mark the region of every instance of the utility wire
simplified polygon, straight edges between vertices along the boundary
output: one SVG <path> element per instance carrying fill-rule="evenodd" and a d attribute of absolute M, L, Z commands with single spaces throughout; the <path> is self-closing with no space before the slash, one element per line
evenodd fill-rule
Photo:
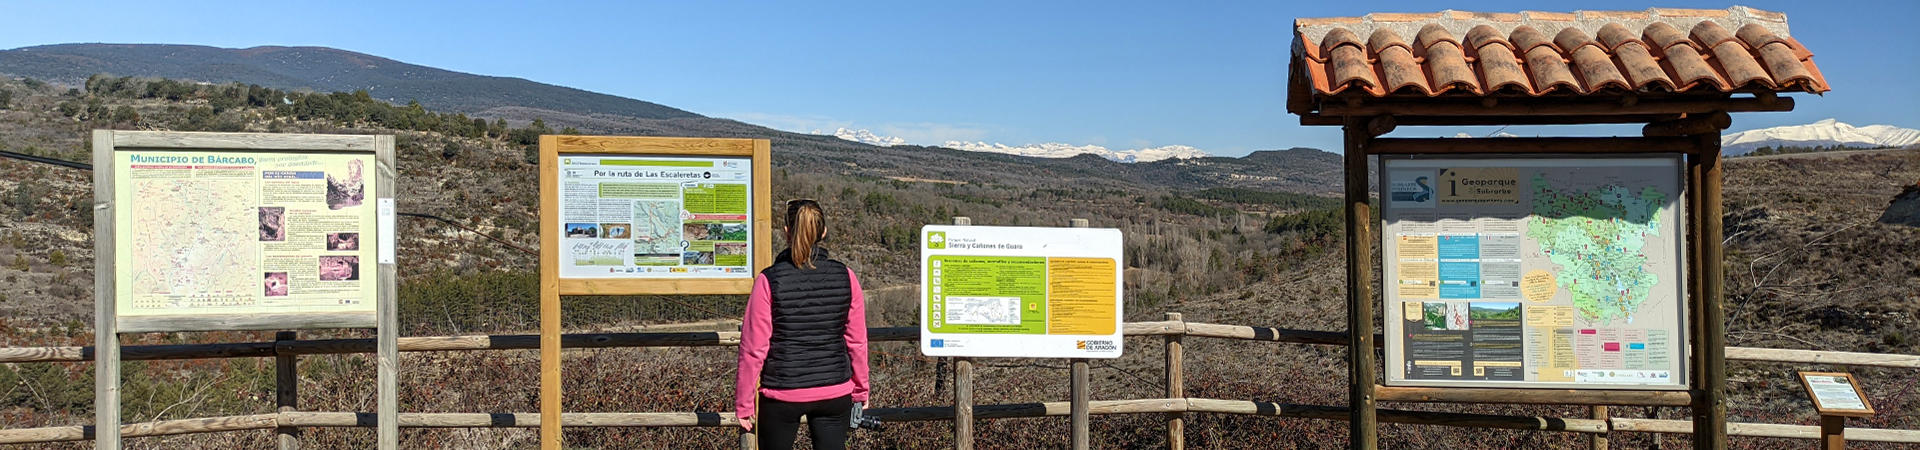
<path fill-rule="evenodd" d="M 397 212 L 395 215 L 434 220 L 480 236 L 504 246 L 511 248 L 532 256 L 540 256 L 537 252 L 492 236 L 448 219 L 430 214 L 420 213 Z M 94 168 L 90 164 L 0 150 L 0 157 L 16 159 L 30 162 L 90 171 Z"/>
<path fill-rule="evenodd" d="M 83 170 L 91 170 L 92 166 L 89 164 L 69 161 L 60 159 L 43 157 L 1 150 L 0 151 L 0 157 L 12 158 L 37 163 L 53 165 Z"/>

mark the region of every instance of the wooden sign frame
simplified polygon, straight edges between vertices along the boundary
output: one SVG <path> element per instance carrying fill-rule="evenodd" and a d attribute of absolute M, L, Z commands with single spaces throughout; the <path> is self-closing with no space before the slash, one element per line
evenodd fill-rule
<path fill-rule="evenodd" d="M 1591 154 L 1556 153 L 1489 153 L 1429 154 L 1409 153 L 1378 156 L 1374 168 L 1379 183 L 1374 227 L 1379 230 L 1372 243 L 1383 252 L 1381 262 L 1373 268 L 1385 275 L 1396 275 L 1396 256 L 1385 252 L 1391 242 L 1389 216 L 1401 214 L 1389 197 L 1390 165 L 1445 162 L 1464 164 L 1472 168 L 1566 167 L 1574 162 L 1614 164 L 1632 164 L 1645 170 L 1655 167 L 1648 162 L 1672 162 L 1672 173 L 1659 173 L 1651 177 L 1671 177 L 1676 191 L 1672 193 L 1672 233 L 1665 237 L 1671 241 L 1673 273 L 1659 273 L 1668 283 L 1677 284 L 1673 289 L 1675 311 L 1673 329 L 1669 336 L 1674 370 L 1671 384 L 1612 384 L 1579 382 L 1426 380 L 1411 378 L 1395 379 L 1394 369 L 1395 351 L 1411 344 L 1402 341 L 1404 322 L 1395 323 L 1394 318 L 1404 316 L 1396 302 L 1395 283 L 1390 280 L 1384 283 L 1379 296 L 1383 321 L 1383 356 L 1385 373 L 1381 374 L 1383 386 L 1396 388 L 1557 389 L 1584 391 L 1689 391 L 1693 369 L 1685 344 L 1691 334 L 1689 290 L 1694 281 L 1689 269 L 1690 245 L 1687 241 L 1693 205 L 1687 200 L 1686 155 L 1682 153 L 1613 153 Z M 1517 299 L 1493 301 L 1536 306 L 1534 302 Z M 1417 168 L 1394 168 L 1401 171 L 1413 171 Z M 1427 301 L 1450 301 L 1441 297 Z"/>
<path fill-rule="evenodd" d="M 1852 374 L 1843 372 L 1826 372 L 1798 371 L 1795 376 L 1806 391 L 1818 414 L 1825 416 L 1858 417 L 1871 417 L 1877 414 L 1870 401 L 1858 381 Z M 1845 378 L 1860 400 L 1865 409 L 1836 409 L 1828 408 L 1821 404 L 1819 398 L 1813 391 L 1811 383 L 1807 380 L 1807 376 L 1828 376 Z"/>
<path fill-rule="evenodd" d="M 1693 438 L 1697 448 L 1725 448 L 1726 436 L 1725 377 L 1724 276 L 1721 216 L 1723 212 L 1721 155 L 1717 131 L 1676 136 L 1656 128 L 1645 137 L 1437 138 L 1381 138 L 1396 128 L 1399 118 L 1385 115 L 1343 118 L 1346 234 L 1346 243 L 1347 269 L 1348 387 L 1350 448 L 1378 449 L 1378 402 L 1501 403 L 1576 405 L 1593 406 L 1595 418 L 1605 418 L 1604 405 L 1691 407 L 1693 414 Z M 1384 155 L 1522 155 L 1526 154 L 1619 155 L 1684 154 L 1683 198 L 1687 206 L 1683 220 L 1686 287 L 1686 324 L 1687 390 L 1599 390 L 1385 386 L 1380 383 L 1377 355 L 1374 291 L 1385 287 L 1376 285 L 1373 251 L 1379 225 L 1371 202 L 1373 191 L 1370 157 Z"/>
<path fill-rule="evenodd" d="M 561 449 L 561 422 L 562 408 L 560 295 L 743 295 L 751 292 L 754 277 L 730 278 L 622 279 L 618 278 L 563 278 L 559 274 L 561 234 L 556 231 L 561 224 L 558 189 L 560 158 L 566 154 L 716 157 L 744 157 L 750 160 L 751 181 L 749 218 L 752 229 L 749 267 L 756 273 L 772 263 L 771 236 L 773 209 L 771 203 L 770 141 L 764 139 L 542 135 L 539 142 L 541 317 L 541 348 L 540 430 L 542 449 Z"/>
<path fill-rule="evenodd" d="M 395 301 L 397 275 L 395 265 L 385 257 L 393 255 L 393 195 L 397 176 L 394 141 L 392 135 L 338 135 L 94 130 L 92 137 L 94 186 L 96 340 L 95 351 L 96 389 L 95 440 L 97 449 L 121 448 L 119 376 L 120 332 L 246 330 L 318 328 L 377 328 L 378 449 L 394 449 L 398 444 L 397 397 L 397 305 Z M 374 249 L 376 269 L 374 313 L 287 313 L 232 315 L 216 318 L 184 316 L 117 317 L 116 243 L 115 157 L 119 151 L 183 151 L 315 154 L 352 153 L 374 155 L 373 188 L 364 207 L 376 209 L 376 229 L 363 234 L 360 244 Z"/>

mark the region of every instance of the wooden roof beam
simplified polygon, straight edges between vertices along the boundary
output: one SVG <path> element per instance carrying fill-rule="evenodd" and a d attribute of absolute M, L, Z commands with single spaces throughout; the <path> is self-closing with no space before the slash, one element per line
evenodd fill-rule
<path fill-rule="evenodd" d="M 1685 114 L 1720 112 L 1748 112 L 1791 111 L 1795 105 L 1792 98 L 1777 97 L 1772 99 L 1752 98 L 1735 98 L 1700 100 L 1658 100 L 1642 99 L 1629 105 L 1618 102 L 1583 102 L 1554 98 L 1547 98 L 1524 101 L 1517 99 L 1500 102 L 1491 107 L 1483 105 L 1476 97 L 1467 102 L 1398 102 L 1383 100 L 1373 100 L 1358 104 L 1347 104 L 1331 102 L 1321 104 L 1318 116 L 1368 116 L 1393 115 L 1401 117 L 1420 116 L 1578 116 Z"/>
<path fill-rule="evenodd" d="M 1642 134 L 1648 137 L 1669 137 L 1706 134 L 1717 134 L 1731 125 L 1731 116 L 1722 110 L 1705 114 L 1691 114 L 1684 118 L 1649 123 L 1643 127 Z"/>
<path fill-rule="evenodd" d="M 1524 116 L 1420 116 L 1392 115 L 1399 126 L 1490 126 L 1513 125 L 1574 125 L 1597 124 L 1642 124 L 1681 119 L 1683 114 L 1639 114 L 1635 115 L 1605 115 L 1583 116 L 1548 115 Z M 1344 125 L 1343 117 L 1337 116 L 1306 115 L 1300 117 L 1300 125 L 1313 126 Z"/>
<path fill-rule="evenodd" d="M 1663 153 L 1688 153 L 1696 151 L 1696 140 L 1684 137 L 1562 137 L 1540 138 L 1513 137 L 1509 138 L 1377 138 L 1369 141 L 1365 149 L 1368 154 L 1479 154 L 1502 153 L 1572 153 L 1576 154 Z"/>

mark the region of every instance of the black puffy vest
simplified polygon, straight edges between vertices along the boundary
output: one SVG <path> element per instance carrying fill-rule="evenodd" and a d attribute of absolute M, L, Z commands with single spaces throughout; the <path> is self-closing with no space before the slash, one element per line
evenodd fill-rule
<path fill-rule="evenodd" d="M 853 372 L 845 338 L 852 293 L 847 267 L 841 262 L 829 259 L 826 249 L 816 247 L 812 256 L 813 269 L 800 268 L 792 262 L 790 252 L 783 251 L 771 266 L 762 271 L 767 278 L 771 296 L 772 330 L 769 349 L 761 376 L 761 386 L 778 389 L 796 389 L 835 385 L 850 380 Z"/>

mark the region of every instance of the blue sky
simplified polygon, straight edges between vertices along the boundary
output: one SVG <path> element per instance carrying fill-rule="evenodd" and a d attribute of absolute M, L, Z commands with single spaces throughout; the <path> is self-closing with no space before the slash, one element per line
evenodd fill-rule
<path fill-rule="evenodd" d="M 269 45 L 328 46 L 463 72 L 516 77 L 646 100 L 705 114 L 798 131 L 854 127 L 927 145 L 957 139 L 1018 145 L 1053 142 L 1124 149 L 1187 144 L 1221 156 L 1298 146 L 1338 149 L 1339 133 L 1331 127 L 1303 127 L 1283 109 L 1285 71 L 1293 18 L 1361 15 L 1368 12 L 1432 12 L 1445 3 L 1397 1 L 1355 2 L 656 2 L 267 2 L 29 1 L 11 3 L 6 27 L 0 28 L 0 48 L 71 42 L 167 43 L 238 47 Z M 1823 97 L 1800 96 L 1797 112 L 1737 114 L 1733 130 L 1806 123 L 1830 117 L 1858 125 L 1882 123 L 1920 129 L 1920 54 L 1911 20 L 1920 16 L 1920 1 L 1748 1 L 1740 4 L 1788 13 L 1792 35 L 1811 48 L 1834 90 Z M 1650 6 L 1724 9 L 1731 4 L 1669 0 L 1657 3 L 1478 1 L 1453 6 L 1478 11 L 1640 10 Z M 1526 127 L 1506 130 L 1518 134 L 1637 135 L 1631 127 Z M 1453 135 L 1456 128 L 1408 128 L 1395 136 Z M 1477 135 L 1493 129 L 1464 129 Z"/>

